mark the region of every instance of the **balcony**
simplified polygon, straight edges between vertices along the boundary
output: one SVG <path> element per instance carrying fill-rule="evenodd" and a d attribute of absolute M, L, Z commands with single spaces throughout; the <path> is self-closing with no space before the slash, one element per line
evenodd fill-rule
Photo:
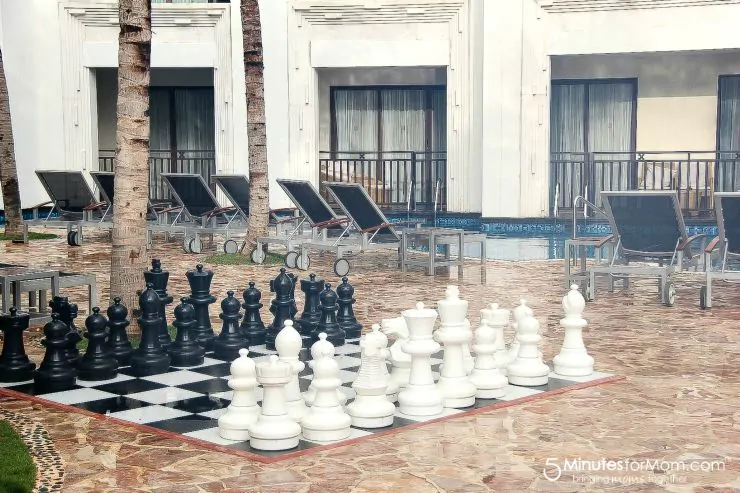
<path fill-rule="evenodd" d="M 326 152 L 320 152 L 320 183 L 329 182 L 348 182 L 361 183 L 375 202 L 386 211 L 402 210 L 433 211 L 436 204 L 437 210 L 446 210 L 446 152 L 440 152 L 340 152 Z M 331 202 L 330 198 L 322 187 L 320 192 Z"/>
<path fill-rule="evenodd" d="M 593 153 L 563 152 L 551 154 L 550 168 L 552 216 L 557 216 L 572 210 L 573 199 L 580 194 L 599 206 L 601 202 L 599 192 L 603 190 L 621 191 L 626 190 L 677 190 L 680 204 L 685 215 L 692 217 L 711 217 L 714 212 L 713 194 L 717 191 L 740 191 L 740 151 L 642 151 L 626 153 Z"/>

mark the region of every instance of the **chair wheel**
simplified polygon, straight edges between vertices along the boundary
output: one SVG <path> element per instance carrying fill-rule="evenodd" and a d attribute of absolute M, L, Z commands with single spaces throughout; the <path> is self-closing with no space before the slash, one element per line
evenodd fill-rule
<path fill-rule="evenodd" d="M 81 246 L 82 242 L 82 240 L 81 236 L 78 231 L 70 231 L 67 237 L 67 241 L 69 246 Z"/>
<path fill-rule="evenodd" d="M 224 253 L 229 254 L 234 254 L 238 252 L 239 247 L 238 243 L 234 240 L 229 239 L 225 242 L 223 246 Z"/>
<path fill-rule="evenodd" d="M 302 251 L 297 255 L 295 266 L 300 270 L 308 270 L 310 266 L 311 261 L 307 251 Z"/>
<path fill-rule="evenodd" d="M 185 253 L 193 253 L 190 249 L 190 244 L 194 237 L 186 235 L 183 240 L 182 248 Z"/>
<path fill-rule="evenodd" d="M 700 309 L 705 310 L 708 308 L 707 305 L 707 290 L 706 286 L 702 286 L 700 289 L 699 296 L 699 305 Z"/>
<path fill-rule="evenodd" d="M 670 307 L 674 306 L 675 302 L 676 294 L 676 290 L 675 285 L 671 282 L 667 282 L 663 288 L 663 301 L 666 306 Z"/>
<path fill-rule="evenodd" d="M 69 246 L 74 246 L 74 244 L 72 238 L 73 233 L 75 233 L 75 231 L 71 231 L 70 229 L 67 234 L 67 242 Z"/>
<path fill-rule="evenodd" d="M 252 251 L 251 256 L 251 260 L 256 264 L 261 264 L 265 261 L 266 255 L 261 245 L 259 245 L 253 250 Z"/>
<path fill-rule="evenodd" d="M 340 258 L 335 261 L 333 265 L 333 269 L 335 274 L 339 277 L 344 277 L 349 273 L 350 269 L 350 264 L 348 260 L 343 258 Z"/>
<path fill-rule="evenodd" d="M 299 255 L 298 252 L 294 251 L 290 251 L 286 254 L 284 262 L 286 267 L 290 269 L 295 269 L 297 264 L 297 259 Z"/>
<path fill-rule="evenodd" d="M 197 237 L 195 237 L 190 240 L 189 245 L 189 249 L 190 253 L 193 253 L 198 254 L 202 252 L 202 246 L 203 248 L 202 241 Z"/>

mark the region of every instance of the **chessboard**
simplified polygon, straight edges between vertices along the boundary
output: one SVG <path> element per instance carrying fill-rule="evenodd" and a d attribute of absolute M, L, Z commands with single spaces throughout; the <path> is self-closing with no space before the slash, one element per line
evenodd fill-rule
<path fill-rule="evenodd" d="M 301 438 L 297 448 L 278 452 L 261 451 L 251 448 L 248 441 L 236 442 L 220 438 L 218 431 L 218 419 L 228 406 L 233 392 L 227 385 L 231 362 L 216 359 L 212 353 L 207 353 L 204 363 L 196 367 L 182 368 L 172 367 L 165 373 L 144 377 L 134 377 L 130 367 L 121 367 L 115 379 L 94 382 L 78 379 L 74 388 L 65 391 L 50 393 L 37 393 L 33 381 L 12 383 L 0 383 L 0 393 L 33 400 L 70 411 L 84 413 L 103 419 L 112 419 L 148 432 L 178 438 L 206 449 L 237 455 L 261 462 L 274 462 L 427 424 L 470 414 L 488 411 L 570 391 L 624 379 L 619 376 L 598 372 L 586 377 L 563 377 L 551 373 L 547 385 L 539 387 L 523 387 L 509 385 L 506 395 L 500 399 L 477 399 L 473 407 L 464 409 L 445 409 L 441 415 L 425 417 L 412 417 L 396 412 L 392 426 L 378 429 L 352 428 L 350 437 L 339 442 L 312 442 Z M 351 402 L 355 395 L 351 387 L 361 363 L 359 339 L 348 339 L 344 345 L 335 348 L 335 358 L 340 367 L 341 389 Z M 276 353 L 262 346 L 251 346 L 249 355 L 257 363 Z M 308 389 L 312 376 L 311 369 L 307 366 L 298 376 L 302 393 Z M 435 382 L 438 378 L 443 355 L 442 350 L 431 357 Z M 257 387 L 257 398 L 261 405 L 262 388 Z M 304 349 L 300 358 L 305 361 L 310 358 Z"/>

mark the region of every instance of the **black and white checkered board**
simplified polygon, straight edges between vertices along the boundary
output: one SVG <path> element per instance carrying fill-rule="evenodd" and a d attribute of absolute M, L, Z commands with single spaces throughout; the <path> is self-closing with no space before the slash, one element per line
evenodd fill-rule
<path fill-rule="evenodd" d="M 229 404 L 232 392 L 227 383 L 230 373 L 230 362 L 214 359 L 210 353 L 202 366 L 186 369 L 172 368 L 166 373 L 140 378 L 132 377 L 130 367 L 121 368 L 117 377 L 109 381 L 93 382 L 78 380 L 75 389 L 52 393 L 36 393 L 33 382 L 0 383 L 0 387 L 34 396 L 38 398 L 113 417 L 130 422 L 172 432 L 210 443 L 267 457 L 275 457 L 328 444 L 301 440 L 298 448 L 280 452 L 266 452 L 252 449 L 247 442 L 236 442 L 223 439 L 218 434 L 218 418 Z M 566 379 L 551 375 L 547 386 L 527 388 L 510 385 L 506 396 L 501 399 L 477 400 L 474 409 L 514 400 L 612 376 L 604 373 L 596 372 L 588 377 Z M 343 384 L 341 388 L 351 402 L 355 395 L 351 385 L 361 364 L 359 338 L 335 349 Z M 442 415 L 426 417 L 410 417 L 397 412 L 392 427 L 371 430 L 353 427 L 349 440 L 396 428 L 401 428 L 415 423 L 466 412 L 465 410 L 445 409 Z M 276 352 L 268 350 L 263 346 L 250 347 L 250 355 L 256 362 L 263 361 Z M 311 370 L 307 367 L 300 375 L 300 391 L 307 391 L 312 376 Z M 439 366 L 442 361 L 442 351 L 432 357 L 435 380 L 439 377 Z M 257 398 L 261 402 L 262 388 L 257 388 Z"/>

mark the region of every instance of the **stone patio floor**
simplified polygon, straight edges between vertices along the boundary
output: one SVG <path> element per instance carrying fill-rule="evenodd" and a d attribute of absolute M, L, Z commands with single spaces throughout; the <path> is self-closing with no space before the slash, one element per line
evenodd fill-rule
<path fill-rule="evenodd" d="M 113 423 L 13 398 L 0 397 L 1 416 L 15 413 L 47 429 L 64 467 L 63 492 L 357 492 L 571 492 L 582 491 L 627 492 L 740 492 L 740 288 L 718 284 L 712 310 L 698 310 L 699 276 L 689 273 L 677 276 L 677 304 L 669 309 L 659 304 L 656 281 L 634 280 L 628 290 L 609 293 L 600 289 L 597 300 L 588 304 L 584 315 L 589 323 L 583 338 L 598 370 L 628 377 L 624 380 L 493 411 L 458 418 L 272 464 L 253 462 Z M 565 294 L 562 261 L 467 263 L 463 271 L 441 268 L 433 278 L 416 269 L 404 274 L 389 263 L 390 255 L 372 254 L 357 261 L 349 277 L 356 289 L 356 315 L 366 329 L 383 318 L 396 316 L 419 301 L 431 304 L 442 298 L 446 284 L 459 284 L 462 297 L 469 301 L 469 316 L 475 328 L 482 305 L 495 302 L 510 308 L 525 297 L 542 325 L 542 352 L 548 364 L 559 350 L 563 338 L 561 297 Z M 105 236 L 88 236 L 83 247 L 68 247 L 63 239 L 34 241 L 29 245 L 0 244 L 2 262 L 96 273 L 102 306 L 108 304 L 109 246 Z M 230 288 L 240 293 L 252 279 L 263 292 L 263 302 L 269 307 L 269 279 L 276 277 L 280 266 L 211 266 L 215 272 L 212 293 L 221 300 Z M 166 244 L 157 236 L 152 254 L 171 272 L 169 291 L 176 299 L 189 292 L 185 273 L 208 256 L 183 254 L 178 242 Z M 629 470 L 564 472 L 558 481 L 548 481 L 542 472 L 550 464 L 561 465 L 579 458 L 585 460 L 635 461 Z M 335 285 L 330 259 L 314 256 L 310 270 Z M 38 331 L 30 331 L 27 350 L 37 364 L 43 355 Z M 87 302 L 83 288 L 64 292 L 81 305 L 80 322 Z M 211 306 L 215 328 L 219 328 L 217 303 Z M 297 290 L 299 309 L 304 301 Z M 263 317 L 270 321 L 266 306 Z"/>

